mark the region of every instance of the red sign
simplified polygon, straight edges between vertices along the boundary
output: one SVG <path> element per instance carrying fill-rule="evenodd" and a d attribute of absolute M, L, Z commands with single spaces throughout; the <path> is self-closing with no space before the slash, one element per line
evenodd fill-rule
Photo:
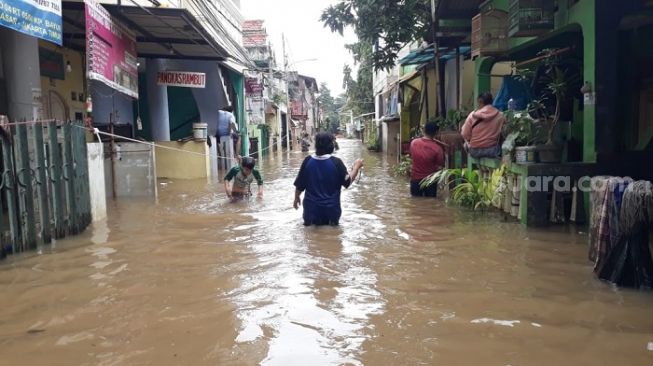
<path fill-rule="evenodd" d="M 259 80 L 258 78 L 246 78 L 245 80 L 245 84 L 246 94 L 249 96 L 262 96 L 263 90 L 264 89 L 262 84 Z"/>
<path fill-rule="evenodd" d="M 127 28 L 113 18 L 104 7 L 92 0 L 85 0 L 86 32 L 87 73 L 90 80 L 97 80 L 118 91 L 138 99 L 138 78 L 137 63 L 136 40 Z"/>
<path fill-rule="evenodd" d="M 204 73 L 191 72 L 173 71 L 169 71 L 165 72 L 158 72 L 157 77 L 157 81 L 158 85 L 167 86 L 187 87 L 192 88 L 205 88 L 206 78 L 206 74 Z"/>
<path fill-rule="evenodd" d="M 307 114 L 301 101 L 292 101 L 291 104 L 291 115 L 294 116 L 306 116 Z"/>

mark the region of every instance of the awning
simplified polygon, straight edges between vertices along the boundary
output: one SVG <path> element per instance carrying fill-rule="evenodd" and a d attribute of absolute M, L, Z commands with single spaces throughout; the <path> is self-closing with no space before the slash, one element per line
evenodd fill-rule
<path fill-rule="evenodd" d="M 117 20 L 133 31 L 137 41 L 137 49 L 138 57 L 149 58 L 180 59 L 209 60 L 221 61 L 229 57 L 228 52 L 215 41 L 204 29 L 196 18 L 187 9 L 171 8 L 151 8 L 102 4 L 105 9 Z M 85 49 L 85 19 L 83 2 L 68 2 L 64 1 L 62 18 L 64 31 L 64 44 L 71 48 L 81 50 Z"/>
<path fill-rule="evenodd" d="M 434 59 L 434 50 L 432 46 L 426 48 L 414 50 L 404 57 L 399 61 L 400 65 L 404 66 L 409 65 L 422 64 L 430 62 Z M 456 54 L 456 50 L 449 48 L 440 48 L 440 60 L 446 61 L 455 58 Z M 464 47 L 460 47 L 460 55 L 467 55 L 471 53 L 471 47 L 467 46 L 462 46 Z"/>
<path fill-rule="evenodd" d="M 244 74 L 244 72 L 250 69 L 246 66 L 232 59 L 227 59 L 229 60 L 221 61 L 220 64 L 239 74 Z"/>
<path fill-rule="evenodd" d="M 403 76 L 399 79 L 399 83 L 402 84 L 406 82 L 408 82 L 417 77 L 420 76 L 421 70 L 415 70 Z"/>

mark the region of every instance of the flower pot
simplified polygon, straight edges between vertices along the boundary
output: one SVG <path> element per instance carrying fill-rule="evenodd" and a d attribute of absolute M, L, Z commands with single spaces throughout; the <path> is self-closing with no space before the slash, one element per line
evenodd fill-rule
<path fill-rule="evenodd" d="M 539 162 L 544 163 L 560 163 L 562 159 L 562 147 L 552 144 L 548 144 L 544 145 L 540 145 L 536 147 L 538 156 Z"/>
<path fill-rule="evenodd" d="M 537 162 L 537 152 L 535 146 L 520 146 L 515 148 L 515 159 L 516 163 L 521 164 L 529 164 Z"/>

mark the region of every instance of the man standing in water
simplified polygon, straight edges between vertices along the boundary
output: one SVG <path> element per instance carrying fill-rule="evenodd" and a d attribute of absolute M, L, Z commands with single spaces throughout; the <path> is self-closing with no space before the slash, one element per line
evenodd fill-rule
<path fill-rule="evenodd" d="M 296 188 L 293 207 L 297 210 L 302 203 L 301 198 L 302 192 L 306 191 L 303 203 L 303 218 L 305 226 L 316 225 L 330 225 L 335 226 L 339 224 L 339 220 L 342 212 L 340 202 L 341 187 L 348 188 L 358 175 L 363 165 L 363 159 L 357 159 L 349 173 L 341 159 L 330 155 L 334 152 L 334 137 L 328 132 L 319 132 L 315 138 L 315 155 L 306 157 L 303 162 L 294 184 Z"/>
<path fill-rule="evenodd" d="M 444 157 L 444 150 L 440 142 L 435 139 L 438 128 L 436 122 L 429 122 L 425 124 L 424 132 L 424 136 L 413 140 L 410 145 L 410 153 L 412 160 L 410 190 L 412 196 L 433 197 L 437 197 L 437 184 L 434 184 L 424 189 L 420 187 L 421 180 L 443 168 L 445 164 Z"/>
<path fill-rule="evenodd" d="M 225 158 L 224 160 L 224 168 L 230 169 L 233 164 L 233 159 L 235 158 L 234 151 L 234 145 L 233 134 L 238 133 L 238 129 L 233 111 L 233 107 L 229 105 L 218 111 L 218 120 L 217 133 L 216 137 L 218 141 L 218 147 L 219 155 Z"/>

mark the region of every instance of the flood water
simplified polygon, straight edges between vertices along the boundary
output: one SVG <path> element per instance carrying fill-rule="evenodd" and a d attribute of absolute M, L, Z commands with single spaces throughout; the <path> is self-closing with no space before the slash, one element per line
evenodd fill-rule
<path fill-rule="evenodd" d="M 594 279 L 587 259 L 587 236 L 577 227 L 530 231 L 499 215 L 472 213 L 448 206 L 441 200 L 409 198 L 407 181 L 389 175 L 389 164 L 376 154 L 367 154 L 359 142 L 341 140 L 338 155 L 348 167 L 362 153 L 366 164 L 363 178 L 342 194 L 343 214 L 340 227 L 304 228 L 300 211 L 292 210 L 293 181 L 303 157 L 302 153 L 281 154 L 263 159 L 264 200 L 228 204 L 220 182 L 194 181 L 161 182 L 158 201 L 126 200 L 110 203 L 109 221 L 95 225 L 76 238 L 62 240 L 40 252 L 11 257 L 0 264 L 0 365 L 514 365 L 653 365 L 653 294 L 617 289 Z"/>

